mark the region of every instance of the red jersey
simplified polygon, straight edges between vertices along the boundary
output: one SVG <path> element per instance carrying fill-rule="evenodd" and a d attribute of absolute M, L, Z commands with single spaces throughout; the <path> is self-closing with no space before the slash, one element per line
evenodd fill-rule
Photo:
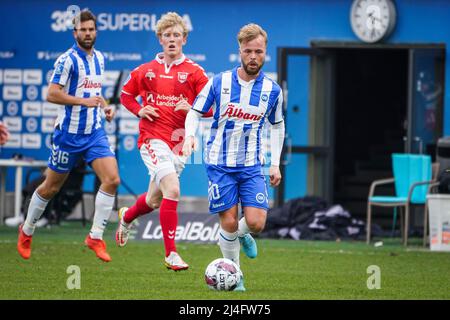
<path fill-rule="evenodd" d="M 132 71 L 129 78 L 123 87 L 122 92 L 135 97 L 140 96 L 143 102 L 143 106 L 150 105 L 158 109 L 157 112 L 159 116 L 151 121 L 143 117 L 139 123 L 139 129 L 138 148 L 148 139 L 159 139 L 165 141 L 172 150 L 178 145 L 177 151 L 181 152 L 182 146 L 184 139 L 184 128 L 187 112 L 182 110 L 174 111 L 175 106 L 180 99 L 187 99 L 188 103 L 192 105 L 196 97 L 208 81 L 208 79 L 202 67 L 183 56 L 168 66 L 164 62 L 161 52 L 151 62 L 143 64 Z M 129 110 L 137 115 L 138 110 L 129 105 L 123 105 Z"/>

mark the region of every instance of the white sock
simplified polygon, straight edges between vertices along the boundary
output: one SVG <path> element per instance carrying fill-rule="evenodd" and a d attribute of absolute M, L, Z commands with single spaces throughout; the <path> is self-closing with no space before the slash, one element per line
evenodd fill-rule
<path fill-rule="evenodd" d="M 32 196 L 30 202 L 27 213 L 26 219 L 22 228 L 22 230 L 25 234 L 29 236 L 33 235 L 37 221 L 40 219 L 49 201 L 43 198 L 35 191 Z"/>
<path fill-rule="evenodd" d="M 245 235 L 246 234 L 250 233 L 251 231 L 248 226 L 246 222 L 246 221 L 245 217 L 243 217 L 239 220 L 238 229 L 238 236 L 241 237 Z"/>
<path fill-rule="evenodd" d="M 240 247 L 240 243 L 238 239 L 238 231 L 230 233 L 220 228 L 219 235 L 219 244 L 223 257 L 231 260 L 235 262 L 240 267 L 239 259 Z"/>
<path fill-rule="evenodd" d="M 92 228 L 91 227 L 90 234 L 91 239 L 102 239 L 104 231 L 110 216 L 113 207 L 115 196 L 107 193 L 99 189 L 99 190 L 96 196 L 95 205 L 95 210 Z"/>

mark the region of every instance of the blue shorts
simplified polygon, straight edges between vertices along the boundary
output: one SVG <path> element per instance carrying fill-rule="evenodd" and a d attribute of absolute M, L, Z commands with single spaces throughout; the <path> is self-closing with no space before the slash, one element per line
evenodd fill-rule
<path fill-rule="evenodd" d="M 259 165 L 248 167 L 224 167 L 212 165 L 206 165 L 209 186 L 208 189 L 209 209 L 210 213 L 215 213 L 222 212 L 232 207 L 241 202 L 242 207 L 253 207 L 269 210 L 267 187 L 265 177 L 262 172 L 262 167 Z"/>
<path fill-rule="evenodd" d="M 48 162 L 48 167 L 54 171 L 60 173 L 67 173 L 74 167 L 80 157 L 83 157 L 88 164 L 98 158 L 111 157 L 115 156 L 111 149 L 106 135 L 103 129 L 97 129 L 91 134 L 72 134 L 62 131 L 57 128 L 54 132 L 51 153 Z"/>

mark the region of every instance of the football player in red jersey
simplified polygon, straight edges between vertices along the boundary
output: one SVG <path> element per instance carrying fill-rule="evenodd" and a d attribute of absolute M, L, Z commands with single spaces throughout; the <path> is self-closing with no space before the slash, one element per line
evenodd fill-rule
<path fill-rule="evenodd" d="M 141 65 L 132 71 L 122 90 L 121 97 L 121 103 L 130 111 L 140 118 L 139 129 L 138 147 L 142 158 L 151 176 L 148 191 L 140 196 L 133 206 L 119 209 L 119 223 L 116 233 L 116 241 L 119 246 L 125 246 L 128 239 L 129 227 L 130 223 L 139 216 L 160 208 L 160 219 L 166 254 L 164 262 L 167 268 L 175 271 L 188 269 L 188 264 L 184 262 L 176 251 L 175 238 L 178 221 L 177 207 L 180 196 L 179 176 L 184 167 L 186 158 L 182 154 L 182 148 L 184 140 L 184 125 L 186 116 L 194 100 L 208 80 L 203 68 L 184 56 L 183 48 L 187 40 L 188 30 L 184 21 L 177 13 L 167 12 L 156 24 L 156 34 L 162 47 L 163 52 L 157 54 L 154 60 Z M 137 96 L 141 96 L 143 103 L 142 107 L 136 100 Z"/>

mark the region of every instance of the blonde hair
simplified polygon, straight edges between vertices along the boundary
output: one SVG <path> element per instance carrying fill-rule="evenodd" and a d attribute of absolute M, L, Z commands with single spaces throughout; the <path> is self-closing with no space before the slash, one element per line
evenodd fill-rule
<path fill-rule="evenodd" d="M 168 12 L 162 16 L 158 21 L 156 25 L 156 34 L 159 38 L 160 37 L 165 29 L 178 25 L 182 26 L 183 32 L 183 37 L 187 36 L 188 32 L 188 29 L 185 22 L 180 15 L 179 15 L 175 12 Z"/>
<path fill-rule="evenodd" d="M 240 45 L 247 42 L 251 41 L 257 38 L 259 35 L 263 36 L 263 37 L 265 41 L 265 45 L 267 46 L 268 38 L 266 31 L 263 28 L 256 24 L 252 23 L 251 23 L 242 27 L 239 32 L 237 36 L 237 39 Z"/>

